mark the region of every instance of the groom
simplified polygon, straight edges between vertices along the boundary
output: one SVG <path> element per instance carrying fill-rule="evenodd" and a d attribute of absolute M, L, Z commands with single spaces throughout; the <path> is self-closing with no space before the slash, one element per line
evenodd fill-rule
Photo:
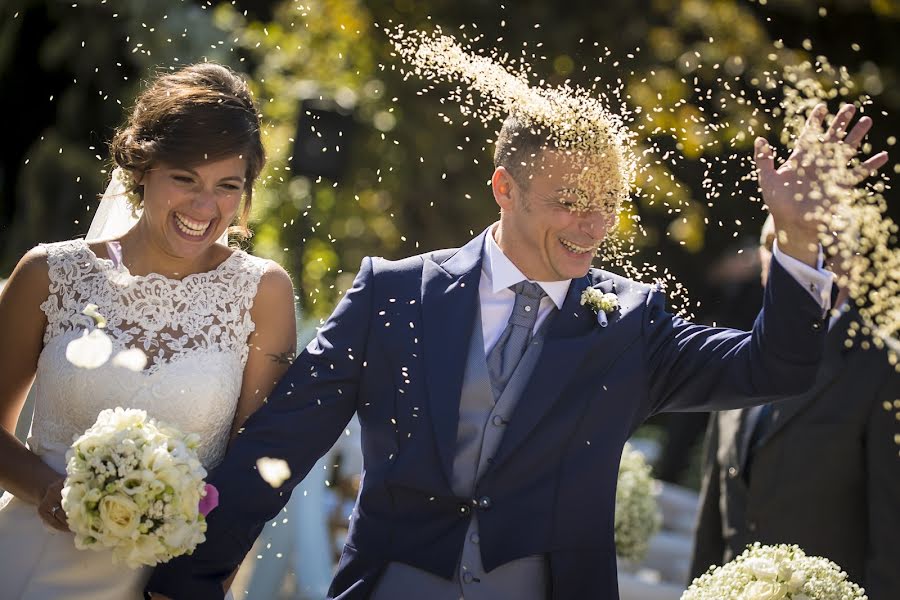
<path fill-rule="evenodd" d="M 265 522 L 277 515 L 295 486 L 338 437 L 355 412 L 361 422 L 364 472 L 349 534 L 330 592 L 331 599 L 527 599 L 618 598 L 613 527 L 616 476 L 623 443 L 648 416 L 662 411 L 730 409 L 757 404 L 804 390 L 813 380 L 823 346 L 832 275 L 817 268 L 816 225 L 802 217 L 812 206 L 793 198 L 814 186 L 812 173 L 800 174 L 789 164 L 776 171 L 769 147 L 761 141 L 755 149 L 764 197 L 783 235 L 773 263 L 763 309 L 751 333 L 693 325 L 664 311 L 664 293 L 589 266 L 610 222 L 605 210 L 571 210 L 563 182 L 579 166 L 516 118 L 509 118 L 497 138 L 492 188 L 501 219 L 464 246 L 395 261 L 366 257 L 352 287 L 260 411 L 250 418 L 210 480 L 220 491 L 220 505 L 210 514 L 207 541 L 192 554 L 156 568 L 147 591 L 179 600 L 222 598 L 222 583 L 244 558 Z M 282 458 L 290 465 L 291 478 L 275 490 L 260 477 L 255 464 L 260 457 Z M 618 306 L 599 315 L 579 301 L 588 287 L 617 295 Z M 841 110 L 827 135 L 841 136 L 852 116 L 852 107 Z M 863 118 L 849 135 L 857 144 L 872 122 Z M 822 128 L 824 105 L 811 118 L 807 128 Z"/>

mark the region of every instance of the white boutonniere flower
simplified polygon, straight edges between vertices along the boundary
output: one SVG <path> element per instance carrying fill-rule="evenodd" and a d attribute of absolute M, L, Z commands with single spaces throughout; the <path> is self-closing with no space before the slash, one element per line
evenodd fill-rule
<path fill-rule="evenodd" d="M 596 288 L 588 287 L 582 294 L 580 304 L 590 306 L 597 315 L 598 324 L 605 328 L 608 324 L 608 314 L 619 310 L 619 302 L 616 293 L 605 293 Z"/>

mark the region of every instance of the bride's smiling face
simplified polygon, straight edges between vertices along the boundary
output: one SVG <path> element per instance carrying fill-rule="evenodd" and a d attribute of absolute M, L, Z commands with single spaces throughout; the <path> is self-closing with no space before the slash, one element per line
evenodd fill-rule
<path fill-rule="evenodd" d="M 159 162 L 145 172 L 139 182 L 143 187 L 143 211 L 141 219 L 156 240 L 167 253 L 180 258 L 196 257 L 211 246 L 233 222 L 239 208 L 245 187 L 246 160 L 235 156 L 190 167 L 182 167 Z"/>

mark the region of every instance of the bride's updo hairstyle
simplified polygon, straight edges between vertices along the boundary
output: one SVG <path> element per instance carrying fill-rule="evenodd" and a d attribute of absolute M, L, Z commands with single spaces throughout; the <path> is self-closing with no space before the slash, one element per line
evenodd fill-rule
<path fill-rule="evenodd" d="M 228 67 L 213 63 L 198 63 L 173 72 L 161 72 L 139 96 L 127 121 L 117 131 L 110 145 L 113 162 L 124 171 L 126 188 L 133 208 L 139 209 L 143 201 L 143 186 L 136 183 L 142 173 L 158 162 L 181 167 L 191 167 L 207 162 L 238 156 L 246 160 L 244 202 L 236 232 L 245 237 L 249 235 L 247 223 L 251 208 L 253 185 L 265 164 L 265 153 L 262 145 L 258 111 L 245 81 Z"/>

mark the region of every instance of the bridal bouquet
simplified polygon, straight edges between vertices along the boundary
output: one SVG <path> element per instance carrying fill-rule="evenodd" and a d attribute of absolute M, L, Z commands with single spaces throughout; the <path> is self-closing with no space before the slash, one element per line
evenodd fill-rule
<path fill-rule="evenodd" d="M 67 453 L 67 476 L 62 493 L 62 504 L 78 549 L 111 550 L 115 561 L 124 561 L 129 567 L 152 566 L 191 551 L 205 539 L 205 515 L 218 503 L 215 488 L 204 483 L 206 472 L 197 458 L 198 436 L 184 434 L 147 416 L 143 410 L 115 408 L 101 411 L 95 424 L 76 440 Z"/>
<path fill-rule="evenodd" d="M 615 512 L 615 537 L 616 555 L 623 559 L 637 562 L 641 560 L 647 551 L 650 539 L 661 527 L 661 518 L 654 492 L 654 485 L 650 468 L 642 455 L 626 443 L 622 454 L 617 482 Z"/>
<path fill-rule="evenodd" d="M 867 598 L 862 588 L 847 580 L 847 575 L 834 563 L 824 558 L 807 556 L 800 548 L 794 545 L 763 546 L 756 542 L 747 548 L 742 554 L 724 566 L 713 568 L 695 580 L 682 596 L 680 600 L 845 600 L 854 599 L 863 600 Z"/>

